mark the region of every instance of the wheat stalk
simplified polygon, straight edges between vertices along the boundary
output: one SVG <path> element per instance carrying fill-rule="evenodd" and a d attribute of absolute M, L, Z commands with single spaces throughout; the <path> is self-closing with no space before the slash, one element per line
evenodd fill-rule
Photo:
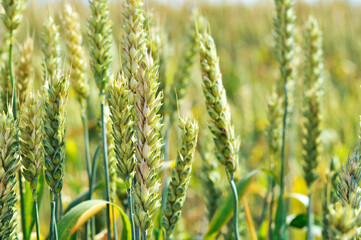
<path fill-rule="evenodd" d="M 37 196 L 36 190 L 37 190 L 38 177 L 39 177 L 43 170 L 43 159 L 42 136 L 42 130 L 43 130 L 41 114 L 42 114 L 42 97 L 38 94 L 33 95 L 31 92 L 27 97 L 25 101 L 22 106 L 20 128 L 20 147 L 21 159 L 23 167 L 23 170 L 22 170 L 24 178 L 29 182 L 32 192 L 34 204 L 34 217 L 36 222 L 37 238 L 39 240 L 40 238 L 40 231 L 38 211 Z"/>
<path fill-rule="evenodd" d="M 181 118 L 179 118 L 179 126 L 182 132 L 181 139 L 181 144 L 179 148 L 175 166 L 172 170 L 170 183 L 169 184 L 167 194 L 167 200 L 164 208 L 162 220 L 162 226 L 165 231 L 166 236 L 167 240 L 172 233 L 180 217 L 181 212 L 186 195 L 190 179 L 192 167 L 193 159 L 194 152 L 197 144 L 198 132 L 198 123 L 188 120 L 184 120 Z"/>
<path fill-rule="evenodd" d="M 6 114 L 3 112 L 0 118 L 0 146 L 1 150 L 0 163 L 0 229 L 0 239 L 6 239 L 13 240 L 17 239 L 16 228 L 17 223 L 16 219 L 17 217 L 15 205 L 17 200 L 15 189 L 16 179 L 16 174 L 19 164 L 18 144 L 17 135 L 17 128 L 12 114 L 10 113 Z"/>
<path fill-rule="evenodd" d="M 90 54 L 90 66 L 94 76 L 95 81 L 100 92 L 101 113 L 102 133 L 102 148 L 104 164 L 104 169 L 106 200 L 110 202 L 109 166 L 107 152 L 108 151 L 107 144 L 107 140 L 105 116 L 105 100 L 109 83 L 112 79 L 113 75 L 111 68 L 112 60 L 112 54 L 111 50 L 112 44 L 112 23 L 109 19 L 109 9 L 107 5 L 107 0 L 92 0 L 90 2 L 91 16 L 88 22 L 89 34 L 89 41 L 91 49 Z M 111 237 L 110 208 L 109 203 L 106 210 L 107 232 L 107 236 L 108 240 L 112 239 Z"/>
<path fill-rule="evenodd" d="M 234 198 L 234 228 L 236 239 L 239 240 L 238 221 L 238 197 L 233 178 L 238 165 L 238 154 L 240 142 L 235 136 L 234 132 L 234 128 L 231 123 L 231 115 L 227 100 L 226 93 L 222 81 L 222 76 L 220 71 L 219 62 L 214 41 L 205 28 L 204 32 L 199 34 L 200 58 L 201 68 L 203 83 L 202 85 L 206 103 L 207 110 L 211 120 L 209 124 L 210 131 L 212 132 L 216 148 L 216 155 L 219 162 L 226 167 L 227 175 L 229 179 Z"/>
<path fill-rule="evenodd" d="M 48 79 L 47 93 L 44 105 L 45 110 L 43 116 L 43 141 L 44 155 L 45 179 L 51 190 L 51 212 L 50 235 L 50 239 L 53 240 L 54 235 L 54 231 L 56 231 L 55 212 L 55 202 L 63 187 L 63 182 L 65 158 L 65 129 L 66 109 L 65 109 L 68 97 L 69 77 L 61 73 L 57 73 L 52 78 Z"/>

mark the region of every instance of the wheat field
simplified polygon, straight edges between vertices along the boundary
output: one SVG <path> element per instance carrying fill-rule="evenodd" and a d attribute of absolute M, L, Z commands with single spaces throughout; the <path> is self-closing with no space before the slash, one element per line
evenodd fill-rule
<path fill-rule="evenodd" d="M 119 0 L 51 1 L 1 0 L 0 57 L 0 240 L 41 240 L 111 239 L 138 240 L 154 239 L 197 240 L 317 239 L 348 240 L 361 239 L 361 161 L 359 157 L 361 123 L 361 4 L 345 1 L 317 1 L 312 3 L 290 0 L 259 1 L 255 3 L 192 1 L 174 4 L 166 1 Z"/>

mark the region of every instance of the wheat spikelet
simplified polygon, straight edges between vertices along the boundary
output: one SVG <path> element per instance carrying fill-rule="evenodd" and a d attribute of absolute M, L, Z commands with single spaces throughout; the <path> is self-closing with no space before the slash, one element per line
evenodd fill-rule
<path fill-rule="evenodd" d="M 134 189 L 135 208 L 135 222 L 139 227 L 144 232 L 150 229 L 153 223 L 152 219 L 158 211 L 160 206 L 160 195 L 159 197 L 160 184 L 159 173 L 162 160 L 161 154 L 162 144 L 162 139 L 160 135 L 162 117 L 158 113 L 162 103 L 162 93 L 157 93 L 158 85 L 158 68 L 150 55 L 146 54 L 141 63 L 137 77 L 138 81 L 137 88 L 137 92 L 135 102 L 135 110 L 137 118 L 136 129 L 137 142 L 136 145 L 136 154 L 139 164 L 136 168 L 136 172 L 137 182 Z"/>
<path fill-rule="evenodd" d="M 82 45 L 83 40 L 82 39 L 81 31 L 78 14 L 74 11 L 70 4 L 66 4 L 64 11 L 64 19 L 63 24 L 65 28 L 66 44 L 67 50 L 69 53 L 69 63 L 72 69 L 70 77 L 71 77 L 71 82 L 78 96 L 79 102 L 83 105 L 86 101 L 89 95 L 89 86 L 85 75 L 86 67 L 86 61 L 84 53 L 84 49 Z"/>
<path fill-rule="evenodd" d="M 143 28 L 144 18 L 144 13 L 142 9 L 143 4 L 143 0 L 125 0 L 123 8 L 124 24 L 123 26 L 125 34 L 123 38 L 122 70 L 125 78 L 128 82 L 130 88 L 133 94 L 136 94 L 137 89 L 137 73 L 139 70 L 139 66 L 146 52 L 146 34 Z M 131 97 L 131 98 L 133 102 L 133 97 Z"/>
<path fill-rule="evenodd" d="M 59 26 L 55 23 L 53 17 L 49 16 L 44 25 L 42 36 L 42 50 L 44 57 L 44 74 L 45 78 L 49 79 L 53 79 L 57 78 L 57 74 L 61 68 L 60 45 L 60 41 Z"/>
<path fill-rule="evenodd" d="M 345 205 L 349 205 L 355 209 L 359 209 L 361 205 L 361 191 L 360 187 L 361 179 L 361 170 L 358 150 L 356 149 L 352 157 L 349 157 L 345 168 L 338 174 L 339 180 L 337 188 L 337 195 L 339 200 Z"/>
<path fill-rule="evenodd" d="M 271 159 L 270 162 L 270 169 L 275 169 L 275 159 L 280 150 L 281 144 L 281 129 L 282 113 L 281 102 L 279 97 L 276 91 L 274 91 L 269 101 L 267 106 L 268 114 L 268 122 L 269 122 L 266 129 L 267 133 L 267 141 L 269 149 L 269 154 Z"/>
<path fill-rule="evenodd" d="M 91 0 L 90 3 L 91 12 L 91 16 L 89 20 L 89 39 L 91 51 L 90 53 L 91 59 L 90 66 L 94 76 L 96 83 L 98 87 L 101 92 L 106 90 L 110 81 L 111 81 L 112 77 L 111 65 L 112 61 L 111 46 L 112 48 L 112 23 L 109 19 L 109 10 L 106 0 Z"/>
<path fill-rule="evenodd" d="M 46 99 L 45 102 L 45 110 L 43 116 L 43 122 L 44 126 L 43 135 L 43 144 L 45 160 L 44 159 L 45 173 L 45 179 L 51 189 L 53 194 L 60 194 L 63 184 L 65 153 L 65 129 L 66 109 L 65 109 L 68 97 L 69 80 L 67 76 L 61 73 L 57 73 L 54 77 L 49 79 Z"/>
<path fill-rule="evenodd" d="M 328 219 L 332 228 L 332 232 L 331 233 L 332 239 L 338 239 L 342 240 L 355 239 L 357 227 L 360 223 L 359 216 L 355 212 L 353 208 L 349 205 L 343 205 L 339 203 L 333 204 L 329 207 Z"/>
<path fill-rule="evenodd" d="M 186 195 L 190 179 L 191 172 L 194 152 L 197 144 L 198 130 L 198 126 L 197 122 L 194 122 L 180 118 L 179 121 L 179 126 L 182 132 L 181 139 L 181 144 L 179 148 L 175 167 L 172 169 L 171 178 L 168 188 L 166 206 L 165 204 L 162 220 L 162 226 L 165 230 L 167 236 L 169 237 L 172 233 L 180 217 L 181 212 Z"/>
<path fill-rule="evenodd" d="M 115 153 L 115 145 L 113 137 L 112 138 L 113 132 L 112 126 L 113 124 L 112 120 L 110 117 L 107 112 L 106 119 L 106 126 L 107 150 L 109 173 L 110 191 L 110 195 L 112 199 L 114 198 L 116 189 L 117 174 L 116 169 L 116 162 L 117 164 Z"/>
<path fill-rule="evenodd" d="M 199 35 L 200 56 L 203 84 L 203 91 L 206 101 L 207 110 L 211 118 L 210 129 L 213 135 L 217 151 L 216 154 L 217 158 L 222 165 L 226 166 L 227 172 L 231 174 L 236 171 L 238 159 L 239 141 L 234 135 L 234 129 L 231 123 L 231 119 L 230 110 L 227 102 L 226 93 L 222 83 L 222 77 L 219 66 L 219 62 L 214 41 L 210 34 L 206 30 Z"/>
<path fill-rule="evenodd" d="M 284 97 L 284 85 L 290 83 L 294 78 L 295 67 L 293 61 L 295 53 L 295 46 L 294 33 L 295 29 L 294 24 L 296 17 L 293 9 L 294 1 L 292 0 L 275 0 L 277 16 L 274 20 L 275 38 L 275 48 L 276 58 L 280 66 L 280 78 L 277 85 L 277 95 Z"/>
<path fill-rule="evenodd" d="M 130 106 L 129 99 L 130 92 L 127 88 L 127 83 L 123 75 L 120 75 L 118 79 L 110 86 L 109 93 L 109 103 L 111 115 L 110 116 L 112 120 L 113 124 L 113 135 L 115 146 L 115 151 L 117 162 L 117 171 L 118 175 L 126 184 L 128 189 L 132 188 L 131 187 L 133 177 L 134 179 L 135 173 L 136 161 L 134 152 L 136 142 L 135 138 L 134 121 L 132 111 L 133 113 L 133 108 L 131 104 Z"/>
<path fill-rule="evenodd" d="M 3 111 L 0 118 L 0 146 L 1 150 L 0 163 L 0 239 L 6 239 L 13 240 L 17 239 L 16 232 L 16 210 L 15 205 L 17 197 L 15 192 L 16 174 L 19 164 L 18 144 L 17 135 L 17 128 L 11 113 L 6 115 Z"/>
<path fill-rule="evenodd" d="M 308 21 L 306 26 L 305 37 L 305 60 L 306 58 L 305 65 L 305 86 L 308 88 L 317 87 L 322 82 L 323 78 L 324 63 L 323 62 L 322 38 L 322 33 L 318 25 L 317 21 L 314 17 L 310 17 Z"/>
<path fill-rule="evenodd" d="M 2 0 L 2 4 L 3 10 L 1 16 L 2 19 L 5 26 L 10 33 L 16 30 L 19 26 L 21 22 L 22 18 L 22 12 L 23 12 L 26 1 L 22 0 Z M 10 39 L 11 42 L 14 39 Z"/>
<path fill-rule="evenodd" d="M 31 38 L 27 38 L 24 43 L 20 48 L 20 57 L 18 61 L 16 72 L 17 80 L 17 87 L 19 99 L 19 104 L 22 105 L 29 94 L 30 90 L 30 87 L 33 81 L 33 52 L 34 40 Z"/>
<path fill-rule="evenodd" d="M 40 94 L 35 94 L 30 93 L 23 104 L 23 108 L 21 112 L 21 120 L 19 125 L 20 131 L 20 145 L 21 159 L 23 166 L 22 172 L 24 177 L 30 184 L 31 188 L 33 192 L 33 196 L 36 197 L 36 193 L 37 185 L 38 178 L 42 171 L 43 167 L 43 163 L 42 132 L 42 121 L 41 117 L 42 111 L 42 103 Z"/>

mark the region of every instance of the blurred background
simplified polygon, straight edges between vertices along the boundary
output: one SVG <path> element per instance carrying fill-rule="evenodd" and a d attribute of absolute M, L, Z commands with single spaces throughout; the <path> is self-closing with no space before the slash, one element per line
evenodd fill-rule
<path fill-rule="evenodd" d="M 265 135 L 265 128 L 267 124 L 267 103 L 279 72 L 273 49 L 273 24 L 274 8 L 273 1 L 239 0 L 190 1 L 184 0 L 148 0 L 145 5 L 146 11 L 153 14 L 155 24 L 161 29 L 164 59 L 161 66 L 166 87 L 172 82 L 184 44 L 185 33 L 191 19 L 192 9 L 196 9 L 208 18 L 212 34 L 216 41 L 224 84 L 232 111 L 232 119 L 237 132 L 242 138 L 239 179 L 246 173 L 256 168 L 269 166 L 268 150 Z M 323 187 L 326 171 L 333 157 L 337 163 L 344 162 L 355 146 L 358 138 L 361 107 L 361 0 L 339 1 L 311 1 L 296 1 L 295 10 L 297 15 L 296 36 L 297 43 L 296 58 L 298 75 L 294 83 L 294 89 L 301 89 L 303 78 L 303 37 L 304 25 L 310 14 L 315 16 L 322 28 L 324 41 L 325 77 L 323 85 L 323 114 L 322 151 L 320 170 L 320 179 L 315 186 L 316 190 Z M 80 110 L 74 93 L 71 89 L 67 123 L 67 161 L 63 199 L 65 207 L 78 195 L 85 191 L 87 180 Z M 43 77 L 41 46 L 41 35 L 44 19 L 49 15 L 54 15 L 60 25 L 62 17 L 61 13 L 65 1 L 30 0 L 25 13 L 25 17 L 17 36 L 17 45 L 22 44 L 27 37 L 33 37 L 35 41 L 35 88 L 41 89 Z M 306 194 L 306 185 L 302 177 L 300 133 L 300 109 L 302 105 L 301 91 L 292 91 L 292 113 L 290 117 L 287 147 L 288 165 L 287 192 Z M 200 180 L 201 169 L 200 155 L 196 154 L 193 176 L 183 215 L 185 220 L 178 227 L 185 229 L 189 236 L 200 236 L 205 229 L 203 190 Z M 199 120 L 201 128 L 206 129 L 208 119 L 202 94 L 199 64 L 197 63 L 192 70 L 192 80 L 184 100 L 179 110 L 182 115 L 192 115 Z M 261 220 L 263 202 L 267 191 L 267 176 L 259 175 L 247 196 L 253 217 L 262 237 L 264 224 Z M 113 24 L 114 73 L 119 71 L 122 36 L 122 1 L 110 0 L 110 11 Z M 91 93 L 89 108 L 89 126 L 91 130 L 91 150 L 94 154 L 98 141 L 97 121 L 99 109 L 98 92 L 90 71 L 88 71 Z M 87 20 L 90 11 L 86 1 L 69 1 L 80 14 L 85 47 L 87 43 Z M 290 200 L 290 214 L 306 213 L 306 208 L 298 201 Z M 170 146 L 171 159 L 175 158 L 177 142 L 177 131 L 175 127 L 172 131 Z M 47 230 L 48 207 L 45 203 L 40 208 L 44 225 L 43 230 Z M 322 201 L 315 202 L 316 222 L 322 218 Z M 304 239 L 303 230 L 294 228 L 290 239 Z M 125 192 L 119 187 L 116 200 L 121 202 Z M 96 192 L 100 197 L 103 193 L 101 189 Z M 64 57 L 67 54 L 63 45 Z M 99 228 L 104 224 L 99 222 Z"/>

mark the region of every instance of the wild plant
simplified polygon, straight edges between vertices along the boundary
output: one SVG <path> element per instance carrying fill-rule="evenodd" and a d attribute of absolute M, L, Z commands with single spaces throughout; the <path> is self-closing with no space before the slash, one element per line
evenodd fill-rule
<path fill-rule="evenodd" d="M 106 199 L 109 203 L 110 199 L 109 167 L 107 151 L 108 151 L 107 146 L 105 114 L 105 104 L 108 87 L 113 75 L 111 70 L 112 56 L 111 48 L 112 46 L 112 23 L 109 19 L 109 10 L 107 0 L 92 0 L 90 2 L 91 16 L 88 22 L 89 34 L 89 41 L 91 50 L 90 53 L 90 66 L 96 83 L 99 90 L 99 95 L 101 107 L 102 143 L 102 148 L 104 164 L 104 174 L 106 186 Z M 110 207 L 108 203 L 106 212 L 107 228 L 107 236 L 108 240 L 112 239 L 111 238 Z"/>
<path fill-rule="evenodd" d="M 236 239 L 239 239 L 238 228 L 238 198 L 234 180 L 234 174 L 237 168 L 238 162 L 238 155 L 240 140 L 235 137 L 233 126 L 231 124 L 231 116 L 229 107 L 227 102 L 226 93 L 222 83 L 222 76 L 220 71 L 219 62 L 214 41 L 206 28 L 203 32 L 199 33 L 198 40 L 200 51 L 200 60 L 202 76 L 202 85 L 206 103 L 207 110 L 211 120 L 209 124 L 209 128 L 212 133 L 216 148 L 216 157 L 221 164 L 225 166 L 227 174 L 234 197 L 234 228 Z"/>

